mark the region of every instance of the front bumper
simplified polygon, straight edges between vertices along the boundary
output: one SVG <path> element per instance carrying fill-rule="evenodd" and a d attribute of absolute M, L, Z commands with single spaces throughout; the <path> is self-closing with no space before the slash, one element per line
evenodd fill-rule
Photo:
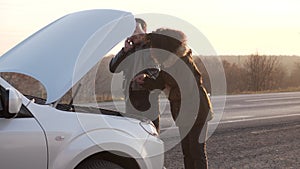
<path fill-rule="evenodd" d="M 146 168 L 147 169 L 160 169 L 164 168 L 164 145 L 163 141 L 156 137 L 149 135 L 147 141 L 145 142 L 141 153 L 143 157 L 142 159 L 137 159 L 138 163 L 140 164 L 140 168 L 142 169 Z"/>

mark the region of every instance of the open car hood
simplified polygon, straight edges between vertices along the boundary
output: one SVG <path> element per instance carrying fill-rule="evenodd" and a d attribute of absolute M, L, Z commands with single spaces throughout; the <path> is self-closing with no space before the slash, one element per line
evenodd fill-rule
<path fill-rule="evenodd" d="M 47 103 L 55 102 L 59 99 L 77 82 L 108 52 L 117 44 L 132 34 L 135 28 L 135 23 L 134 16 L 128 12 L 113 10 L 89 10 L 70 14 L 63 17 L 50 24 L 34 34 L 0 57 L 0 72 L 14 72 L 28 75 L 38 80 L 44 85 L 47 92 Z"/>

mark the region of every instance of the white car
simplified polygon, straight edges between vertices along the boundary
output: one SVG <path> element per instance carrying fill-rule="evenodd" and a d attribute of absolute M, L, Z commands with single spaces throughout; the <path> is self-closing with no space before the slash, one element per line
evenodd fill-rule
<path fill-rule="evenodd" d="M 83 108 L 72 110 L 60 110 L 56 104 L 65 93 L 70 89 L 112 48 L 121 41 L 132 34 L 135 28 L 134 16 L 128 12 L 113 10 L 88 10 L 67 15 L 50 24 L 25 40 L 2 56 L 0 58 L 0 72 L 14 72 L 28 75 L 40 81 L 44 86 L 47 92 L 47 98 L 45 104 L 36 104 L 33 99 L 29 99 L 0 77 L 0 162 L 0 169 L 118 169 L 122 168 L 129 169 L 163 169 L 164 155 L 164 146 L 151 122 L 147 120 L 121 116 L 118 112 L 95 108 L 96 112 Z"/>

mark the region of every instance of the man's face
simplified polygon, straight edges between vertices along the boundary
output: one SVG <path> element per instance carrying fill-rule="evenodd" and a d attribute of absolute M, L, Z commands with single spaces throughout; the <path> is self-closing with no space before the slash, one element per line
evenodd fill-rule
<path fill-rule="evenodd" d="M 144 34 L 145 32 L 141 30 L 143 29 L 139 28 L 141 27 L 137 25 L 133 34 L 133 35 Z"/>
<path fill-rule="evenodd" d="M 132 45 L 136 45 L 142 43 L 144 41 L 145 41 L 146 34 L 137 34 L 135 35 L 134 35 L 130 37 L 130 41 L 132 42 Z"/>
<path fill-rule="evenodd" d="M 136 22 L 136 27 L 134 32 L 133 34 L 129 39 L 129 41 L 133 44 L 131 45 L 135 45 L 139 44 L 144 41 L 146 36 L 146 32 L 142 29 L 141 24 L 137 23 Z"/>
<path fill-rule="evenodd" d="M 133 43 L 134 44 L 138 44 L 142 42 L 143 41 L 144 41 L 145 34 L 138 34 L 133 36 L 131 37 L 133 38 L 130 38 Z"/>
<path fill-rule="evenodd" d="M 145 34 L 146 32 L 145 28 L 144 30 L 141 24 L 140 23 L 136 23 L 136 27 L 134 32 L 133 35 L 138 34 Z"/>

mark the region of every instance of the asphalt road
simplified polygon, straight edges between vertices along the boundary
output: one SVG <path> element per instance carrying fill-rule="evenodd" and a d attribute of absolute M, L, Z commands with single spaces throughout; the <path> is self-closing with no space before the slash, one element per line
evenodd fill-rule
<path fill-rule="evenodd" d="M 209 138 L 220 124 L 226 124 L 237 123 L 233 126 L 242 125 L 246 122 L 252 122 L 254 126 L 262 122 L 262 120 L 273 119 L 278 119 L 289 117 L 295 118 L 299 118 L 300 114 L 300 92 L 289 92 L 285 93 L 256 94 L 241 95 L 221 96 L 211 96 L 215 116 L 213 120 L 209 122 L 209 131 L 208 136 Z M 172 118 L 171 117 L 169 105 L 167 100 L 161 100 L 161 131 L 162 129 L 161 136 L 162 138 L 175 136 L 178 135 L 177 128 Z"/>
<path fill-rule="evenodd" d="M 244 95 L 227 96 L 224 109 L 222 105 L 221 97 L 213 97 L 215 107 L 217 111 L 224 110 L 224 114 L 217 116 L 221 117 L 219 122 L 212 122 L 210 125 L 211 131 L 207 144 L 207 148 L 209 163 L 209 168 L 214 169 L 224 168 L 225 169 L 255 168 L 282 169 L 296 169 L 300 168 L 300 141 L 300 91 L 293 93 L 282 93 L 266 94 Z M 166 144 L 165 163 L 166 168 L 171 169 L 179 169 L 183 168 L 182 152 L 179 143 L 179 138 L 176 132 L 176 127 L 165 137 L 162 137 Z M 214 129 L 215 123 L 219 124 Z"/>
<path fill-rule="evenodd" d="M 214 169 L 224 168 L 225 169 L 255 168 L 282 169 L 296 169 L 300 168 L 300 141 L 300 92 L 290 92 L 286 93 L 257 94 L 245 95 L 219 96 L 211 96 L 215 115 L 214 120 L 209 122 L 209 131 L 207 143 L 207 148 L 209 163 L 209 168 Z M 167 169 L 182 169 L 183 165 L 182 154 L 179 142 L 178 131 L 171 117 L 167 100 L 161 100 L 161 137 L 165 142 L 165 165 Z M 124 108 L 124 105 L 121 101 L 114 104 L 120 109 Z M 110 103 L 104 103 L 102 106 L 109 108 L 115 107 Z"/>
<path fill-rule="evenodd" d="M 207 148 L 209 167 L 211 169 L 254 169 L 252 168 L 261 169 L 300 169 L 300 146 L 299 142 L 300 138 L 300 116 L 296 116 L 294 117 L 288 117 L 264 119 L 258 121 L 254 120 L 242 122 L 226 123 L 220 124 L 213 134 L 207 141 Z M 165 165 L 167 169 L 183 169 L 183 158 L 181 149 L 178 143 L 179 137 L 169 137 L 164 139 L 166 145 L 172 145 L 172 147 L 166 146 L 167 147 L 165 155 Z M 173 143 L 177 141 L 177 145 Z"/>
<path fill-rule="evenodd" d="M 209 122 L 209 135 L 211 135 L 218 126 L 220 124 L 242 122 L 253 121 L 258 123 L 262 120 L 267 119 L 274 119 L 288 117 L 300 117 L 300 92 L 287 92 L 285 93 L 256 94 L 239 95 L 217 96 L 212 96 L 211 98 L 215 116 L 213 120 Z M 164 133 L 164 131 L 169 130 L 177 130 L 173 120 L 171 116 L 169 104 L 167 99 L 161 99 L 160 102 L 161 119 L 161 123 L 160 123 L 163 136 L 161 137 L 171 137 L 177 134 L 173 132 Z M 98 106 L 105 108 L 123 111 L 125 110 L 125 106 L 123 101 L 117 101 L 113 103 L 109 102 L 100 103 Z"/>

